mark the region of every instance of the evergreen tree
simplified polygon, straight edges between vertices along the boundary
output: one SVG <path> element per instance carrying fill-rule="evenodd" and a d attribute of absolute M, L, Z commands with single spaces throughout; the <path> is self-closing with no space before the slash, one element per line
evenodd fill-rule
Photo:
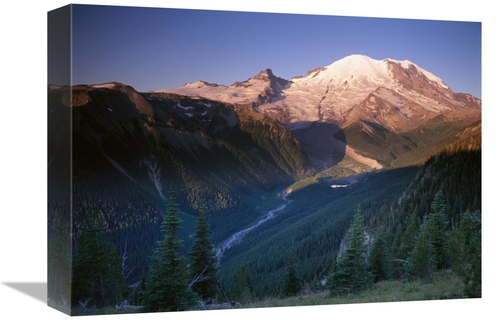
<path fill-rule="evenodd" d="M 462 227 L 462 223 L 459 227 L 451 231 L 449 235 L 449 239 L 451 259 L 451 267 L 452 271 L 458 275 L 463 276 L 465 272 L 468 261 L 467 247 L 466 242 L 467 242 L 466 235 Z"/>
<path fill-rule="evenodd" d="M 209 238 L 211 232 L 206 217 L 206 209 L 205 202 L 203 199 L 200 209 L 200 213 L 197 219 L 193 244 L 190 253 L 190 273 L 192 285 L 192 289 L 201 299 L 205 301 L 213 299 L 217 292 L 218 284 L 216 275 L 217 271 L 217 262 L 215 249 Z"/>
<path fill-rule="evenodd" d="M 374 278 L 374 282 L 376 282 L 387 279 L 389 276 L 389 253 L 387 248 L 386 239 L 386 233 L 381 230 L 378 230 L 375 235 L 375 239 L 369 257 L 369 271 L 373 274 Z"/>
<path fill-rule="evenodd" d="M 419 278 L 431 278 L 435 270 L 435 261 L 433 255 L 433 251 L 432 244 L 433 240 L 434 220 L 430 220 L 427 216 L 420 228 L 418 235 L 415 241 L 415 245 L 408 258 L 407 271 L 409 276 Z"/>
<path fill-rule="evenodd" d="M 251 282 L 248 270 L 246 266 L 241 266 L 235 271 L 234 278 L 232 286 L 232 298 L 237 301 L 244 303 L 250 302 L 253 298 L 253 291 Z"/>
<path fill-rule="evenodd" d="M 435 229 L 435 236 L 432 244 L 435 258 L 436 268 L 440 270 L 444 269 L 450 266 L 449 241 L 448 221 L 446 214 L 445 215 L 446 209 L 444 195 L 442 191 L 436 193 L 434 200 L 431 205 L 431 215 L 430 219 L 434 219 Z"/>
<path fill-rule="evenodd" d="M 295 261 L 295 249 L 293 245 L 291 250 L 288 264 L 284 281 L 284 292 L 283 292 L 285 296 L 292 296 L 297 294 L 300 292 L 301 288 L 300 280 L 297 274 L 296 266 Z"/>
<path fill-rule="evenodd" d="M 409 264 L 407 266 L 408 272 L 410 276 L 420 278 L 432 278 L 434 272 L 448 267 L 450 263 L 449 246 L 448 242 L 449 240 L 446 215 L 444 214 L 445 208 L 444 198 L 442 192 L 438 192 L 435 197 L 431 207 L 431 214 L 425 217 L 425 221 L 421 226 L 418 235 L 416 239 L 414 248 L 410 253 L 408 260 Z"/>
<path fill-rule="evenodd" d="M 396 279 L 400 279 L 404 278 L 407 272 L 406 267 L 403 263 L 405 263 L 410 253 L 413 249 L 415 244 L 415 240 L 419 231 L 420 225 L 420 220 L 416 210 L 414 210 L 412 214 L 406 220 L 404 224 L 405 225 L 404 232 L 401 231 L 402 229 L 401 225 L 398 226 L 398 231 L 397 237 L 398 241 L 395 242 L 395 246 L 393 248 L 393 258 L 390 263 L 391 267 L 391 276 Z"/>
<path fill-rule="evenodd" d="M 149 312 L 168 311 L 176 311 L 185 310 L 193 304 L 193 295 L 189 285 L 189 276 L 185 257 L 178 252 L 182 245 L 182 241 L 178 238 L 177 233 L 182 221 L 178 216 L 178 206 L 173 192 L 170 190 L 169 201 L 167 208 L 167 214 L 162 222 L 161 231 L 165 234 L 164 239 L 158 242 L 158 246 L 155 250 L 151 262 L 150 273 L 146 287 L 146 295 L 144 300 L 145 306 L 145 311 Z"/>
<path fill-rule="evenodd" d="M 73 279 L 72 304 L 77 305 L 81 302 L 87 302 L 96 307 L 110 306 L 120 302 L 126 289 L 121 269 L 120 259 L 116 249 L 107 238 L 105 234 L 105 221 L 103 215 L 98 209 L 94 207 L 82 227 L 78 237 L 74 256 Z"/>
<path fill-rule="evenodd" d="M 464 277 L 465 287 L 466 292 L 469 297 L 481 297 L 481 215 L 479 210 L 473 212 L 467 211 L 464 213 L 458 229 L 453 230 L 450 234 L 450 246 L 453 258 L 452 270 L 458 274 Z"/>
<path fill-rule="evenodd" d="M 420 220 L 415 210 L 408 219 L 410 220 L 406 223 L 407 227 L 402 235 L 400 243 L 396 251 L 396 257 L 399 259 L 407 259 L 415 244 L 415 239 L 418 233 L 420 226 Z"/>
<path fill-rule="evenodd" d="M 70 313 L 71 281 L 71 271 L 70 248 L 71 244 L 70 237 L 70 231 L 68 219 L 64 216 L 61 210 L 56 209 L 54 217 L 53 227 L 49 228 L 48 251 L 48 285 L 47 296 L 49 300 L 49 305 L 53 305 L 67 313 Z"/>
<path fill-rule="evenodd" d="M 350 228 L 350 231 L 347 238 L 348 246 L 342 254 L 337 262 L 333 271 L 328 278 L 328 287 L 330 294 L 335 295 L 353 293 L 362 291 L 373 285 L 373 275 L 368 271 L 366 259 L 367 249 L 365 242 L 363 219 L 361 212 L 360 206 L 358 205 L 355 216 Z"/>

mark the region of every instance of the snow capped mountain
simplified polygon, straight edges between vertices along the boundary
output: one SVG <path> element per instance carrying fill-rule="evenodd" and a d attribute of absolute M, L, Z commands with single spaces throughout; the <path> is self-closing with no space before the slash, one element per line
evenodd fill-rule
<path fill-rule="evenodd" d="M 306 77 L 294 79 L 292 84 L 285 94 L 287 99 L 274 105 L 266 105 L 258 108 L 264 112 L 271 113 L 278 109 L 282 110 L 287 107 L 291 123 L 302 121 L 333 120 L 338 123 L 349 119 L 347 113 L 364 101 L 372 94 L 379 98 L 383 94 L 394 105 L 401 106 L 402 100 L 418 100 L 424 109 L 431 109 L 433 104 L 429 103 L 428 99 L 415 92 L 404 92 L 403 85 L 395 75 L 395 73 L 404 74 L 410 68 L 421 70 L 410 63 L 396 62 L 392 60 L 386 60 L 378 61 L 362 55 L 351 55 L 317 72 L 311 73 Z M 438 78 L 432 77 L 432 85 L 447 90 L 445 84 Z M 394 93 L 393 97 L 387 94 L 388 90 Z M 370 101 L 374 102 L 374 97 L 371 97 Z M 424 76 L 424 72 L 419 74 Z M 304 108 L 305 104 L 309 107 Z M 308 111 L 303 113 L 304 109 Z"/>
<path fill-rule="evenodd" d="M 360 119 L 368 119 L 392 130 L 402 131 L 417 127 L 423 123 L 440 114 L 451 112 L 458 108 L 481 108 L 481 101 L 469 95 L 453 93 L 449 87 L 438 77 L 407 60 L 399 61 L 392 59 L 376 60 L 364 55 L 354 54 L 337 61 L 328 66 L 314 69 L 308 72 L 306 76 L 284 80 L 273 75 L 270 69 L 262 71 L 256 77 L 228 86 L 222 86 L 200 82 L 190 83 L 180 88 L 160 90 L 163 92 L 175 93 L 190 96 L 198 96 L 240 105 L 250 105 L 257 111 L 267 115 L 294 129 L 316 121 L 329 122 L 344 126 Z"/>
<path fill-rule="evenodd" d="M 253 78 L 227 86 L 222 86 L 201 81 L 187 84 L 180 88 L 160 90 L 164 93 L 171 93 L 220 101 L 233 104 L 240 108 L 252 110 L 274 119 L 291 131 L 303 147 L 313 165 L 319 168 L 329 168 L 346 156 L 374 169 L 384 166 L 396 166 L 424 160 L 432 151 L 418 148 L 428 145 L 438 148 L 444 145 L 450 135 L 481 120 L 481 100 L 465 93 L 454 93 L 441 79 L 408 60 L 399 61 L 392 59 L 376 60 L 364 55 L 356 54 L 348 56 L 329 65 L 310 70 L 306 75 L 285 80 L 274 75 L 270 69 L 266 69 Z"/>

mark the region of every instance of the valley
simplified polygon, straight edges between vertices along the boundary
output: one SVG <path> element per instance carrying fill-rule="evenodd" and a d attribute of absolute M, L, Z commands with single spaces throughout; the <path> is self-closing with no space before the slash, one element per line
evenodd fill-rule
<path fill-rule="evenodd" d="M 49 120 L 72 119 L 69 128 L 49 127 L 48 176 L 51 181 L 49 192 L 49 239 L 57 239 L 61 216 L 69 218 L 64 226 L 74 235 L 74 243 L 77 248 L 89 214 L 97 210 L 102 214 L 106 238 L 113 244 L 127 271 L 127 285 L 142 283 L 149 273 L 151 258 L 163 236 L 161 225 L 172 202 L 168 195 L 173 192 L 181 221 L 179 254 L 187 257 L 196 238 L 197 219 L 205 209 L 217 266 L 218 294 L 212 299 L 220 301 L 227 298 L 252 301 L 284 295 L 283 278 L 293 257 L 302 289 L 309 291 L 323 291 L 338 259 L 348 247 L 346 238 L 357 209 L 363 213 L 367 246 L 371 249 L 382 232 L 388 257 L 386 279 L 399 280 L 411 275 L 406 267 L 393 262 L 409 260 L 418 231 L 434 208 L 434 195 L 443 191 L 447 234 L 469 228 L 461 225 L 465 213 L 481 210 L 481 100 L 466 94 L 454 93 L 437 77 L 408 61 L 378 60 L 355 54 L 304 76 L 285 80 L 266 69 L 256 76 L 229 86 L 222 86 L 201 81 L 154 92 L 138 92 L 130 86 L 119 82 L 68 87 L 48 86 Z M 460 274 L 473 262 L 456 252 L 451 254 L 447 266 Z M 475 254 L 476 244 L 459 243 L 465 248 Z M 140 304 L 140 294 L 135 291 L 128 298 Z M 65 150 L 72 151 L 72 163 L 67 162 Z M 71 205 L 66 201 L 68 192 L 73 196 Z M 242 288 L 239 282 L 243 278 L 249 281 Z"/>
<path fill-rule="evenodd" d="M 249 232 L 258 227 L 262 224 L 271 219 L 275 218 L 275 213 L 281 211 L 286 208 L 291 201 L 286 198 L 287 195 L 284 190 L 280 193 L 282 194 L 281 198 L 286 204 L 282 204 L 278 206 L 278 207 L 267 212 L 267 214 L 255 224 L 254 224 L 249 227 L 235 233 L 230 237 L 226 240 L 223 243 L 220 247 L 216 249 L 216 256 L 218 261 L 218 265 L 220 265 L 220 262 L 225 251 L 231 248 L 233 244 L 237 243 L 239 241 Z"/>

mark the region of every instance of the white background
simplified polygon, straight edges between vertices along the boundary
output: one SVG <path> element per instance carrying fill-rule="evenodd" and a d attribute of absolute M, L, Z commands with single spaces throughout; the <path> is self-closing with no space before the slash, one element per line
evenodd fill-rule
<path fill-rule="evenodd" d="M 47 80 L 46 29 L 48 11 L 68 4 L 67 1 L 16 1 L 4 2 L 0 14 L 1 33 L 0 106 L 0 258 L 0 317 L 4 319 L 36 319 L 41 318 L 62 319 L 68 316 L 46 306 L 43 295 L 35 288 L 43 288 L 46 283 L 46 182 L 46 134 L 47 130 L 46 105 Z M 323 318 L 412 319 L 427 318 L 468 319 L 472 318 L 489 319 L 498 317 L 499 312 L 495 305 L 499 299 L 498 265 L 498 240 L 495 228 L 500 212 L 492 204 L 495 200 L 495 152 L 497 132 L 495 122 L 499 105 L 495 95 L 499 83 L 498 50 L 499 36 L 498 11 L 494 1 L 384 1 L 330 1 L 309 0 L 305 2 L 256 0 L 242 2 L 213 0 L 209 1 L 150 1 L 123 1 L 81 1 L 77 3 L 183 8 L 320 14 L 358 16 L 474 21 L 482 22 L 483 38 L 483 227 L 483 298 L 479 299 L 401 303 L 392 303 L 235 310 L 208 312 L 187 312 L 167 314 L 125 315 L 119 317 L 126 319 L 162 319 L 167 316 L 171 319 L 226 319 L 258 317 L 273 318 L 295 317 L 300 318 Z M 32 288 L 28 293 L 13 289 L 11 283 L 28 283 Z M 100 316 L 100 318 L 109 318 L 117 316 Z"/>

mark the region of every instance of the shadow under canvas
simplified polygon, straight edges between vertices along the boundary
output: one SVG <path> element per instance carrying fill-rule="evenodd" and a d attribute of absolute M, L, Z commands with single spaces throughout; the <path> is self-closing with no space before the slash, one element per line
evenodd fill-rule
<path fill-rule="evenodd" d="M 3 284 L 7 286 L 17 290 L 31 297 L 44 303 L 47 303 L 47 283 L 41 282 L 4 282 Z"/>

